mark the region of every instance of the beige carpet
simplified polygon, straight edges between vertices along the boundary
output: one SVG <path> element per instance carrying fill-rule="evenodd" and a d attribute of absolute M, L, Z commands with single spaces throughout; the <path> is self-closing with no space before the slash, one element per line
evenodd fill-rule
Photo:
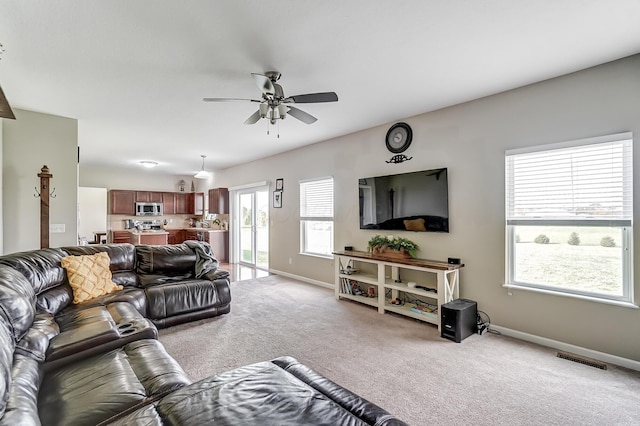
<path fill-rule="evenodd" d="M 389 314 L 381 315 L 375 309 L 352 302 L 335 300 L 333 291 L 279 276 L 232 283 L 232 312 L 216 318 L 181 325 L 160 331 L 160 339 L 170 354 L 176 358 L 194 381 L 236 367 L 285 355 L 291 355 L 341 385 L 386 409 L 401 419 L 413 425 L 613 425 L 640 424 L 640 373 L 612 366 L 605 371 L 558 358 L 554 350 L 494 334 L 473 335 L 458 344 L 440 337 L 436 327 L 404 317 Z"/>

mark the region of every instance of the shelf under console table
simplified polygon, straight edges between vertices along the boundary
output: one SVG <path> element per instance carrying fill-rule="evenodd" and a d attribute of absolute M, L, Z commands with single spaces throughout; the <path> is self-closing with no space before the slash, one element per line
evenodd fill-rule
<path fill-rule="evenodd" d="M 393 258 L 361 251 L 335 251 L 335 296 L 337 300 L 348 299 L 376 307 L 379 313 L 392 312 L 437 325 L 440 331 L 440 318 L 439 314 L 441 305 L 459 297 L 459 271 L 465 264 L 450 264 L 446 262 L 412 258 L 407 259 Z M 416 303 L 405 302 L 401 305 L 391 304 L 392 300 L 398 299 L 400 295 L 409 295 L 411 299 L 416 299 Z M 402 279 L 408 273 L 418 278 L 410 280 Z M 354 287 L 358 289 L 366 288 L 363 294 L 355 294 Z M 415 282 L 418 287 L 408 287 L 409 280 Z M 369 293 L 372 288 L 374 297 L 370 297 Z M 435 285 L 433 281 L 431 274 L 435 274 Z M 421 281 L 429 281 L 428 285 Z"/>

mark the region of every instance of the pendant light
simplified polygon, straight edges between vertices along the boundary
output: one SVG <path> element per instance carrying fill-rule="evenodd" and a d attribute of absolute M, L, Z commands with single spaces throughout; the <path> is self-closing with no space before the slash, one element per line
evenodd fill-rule
<path fill-rule="evenodd" d="M 205 179 L 209 178 L 209 172 L 205 171 L 204 166 L 204 160 L 206 157 L 206 155 L 201 155 L 202 159 L 202 166 L 201 170 L 194 175 L 194 178 L 199 179 Z"/>

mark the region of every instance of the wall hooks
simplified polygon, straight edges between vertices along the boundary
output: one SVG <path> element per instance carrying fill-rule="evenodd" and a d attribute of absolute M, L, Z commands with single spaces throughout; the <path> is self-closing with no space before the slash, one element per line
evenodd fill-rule
<path fill-rule="evenodd" d="M 42 197 L 41 196 L 41 194 L 37 187 L 34 187 L 35 193 L 32 195 L 36 198 Z M 49 197 L 52 198 L 56 198 L 56 193 L 55 195 L 56 188 L 54 187 L 49 193 Z M 45 186 L 43 186 L 42 190 L 46 190 L 48 188 Z"/>

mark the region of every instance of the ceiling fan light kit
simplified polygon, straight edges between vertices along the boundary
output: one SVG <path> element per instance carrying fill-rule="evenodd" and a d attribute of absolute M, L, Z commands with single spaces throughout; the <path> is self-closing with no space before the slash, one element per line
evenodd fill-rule
<path fill-rule="evenodd" d="M 208 102 L 246 101 L 259 103 L 259 109 L 245 120 L 244 124 L 248 125 L 257 123 L 261 119 L 267 119 L 270 124 L 274 125 L 280 120 L 284 120 L 288 114 L 306 124 L 311 124 L 318 120 L 317 118 L 289 104 L 312 103 L 319 103 L 334 102 L 338 101 L 338 95 L 334 92 L 325 92 L 304 94 L 286 97 L 282 86 L 277 83 L 281 76 L 279 72 L 273 71 L 269 71 L 264 74 L 252 73 L 255 83 L 262 92 L 262 99 L 213 98 L 204 98 L 203 101 Z"/>
<path fill-rule="evenodd" d="M 206 157 L 206 155 L 201 155 L 202 159 L 202 166 L 201 170 L 197 172 L 194 176 L 194 178 L 199 179 L 205 179 L 209 178 L 210 175 L 209 172 L 205 171 L 204 166 L 204 160 Z"/>

